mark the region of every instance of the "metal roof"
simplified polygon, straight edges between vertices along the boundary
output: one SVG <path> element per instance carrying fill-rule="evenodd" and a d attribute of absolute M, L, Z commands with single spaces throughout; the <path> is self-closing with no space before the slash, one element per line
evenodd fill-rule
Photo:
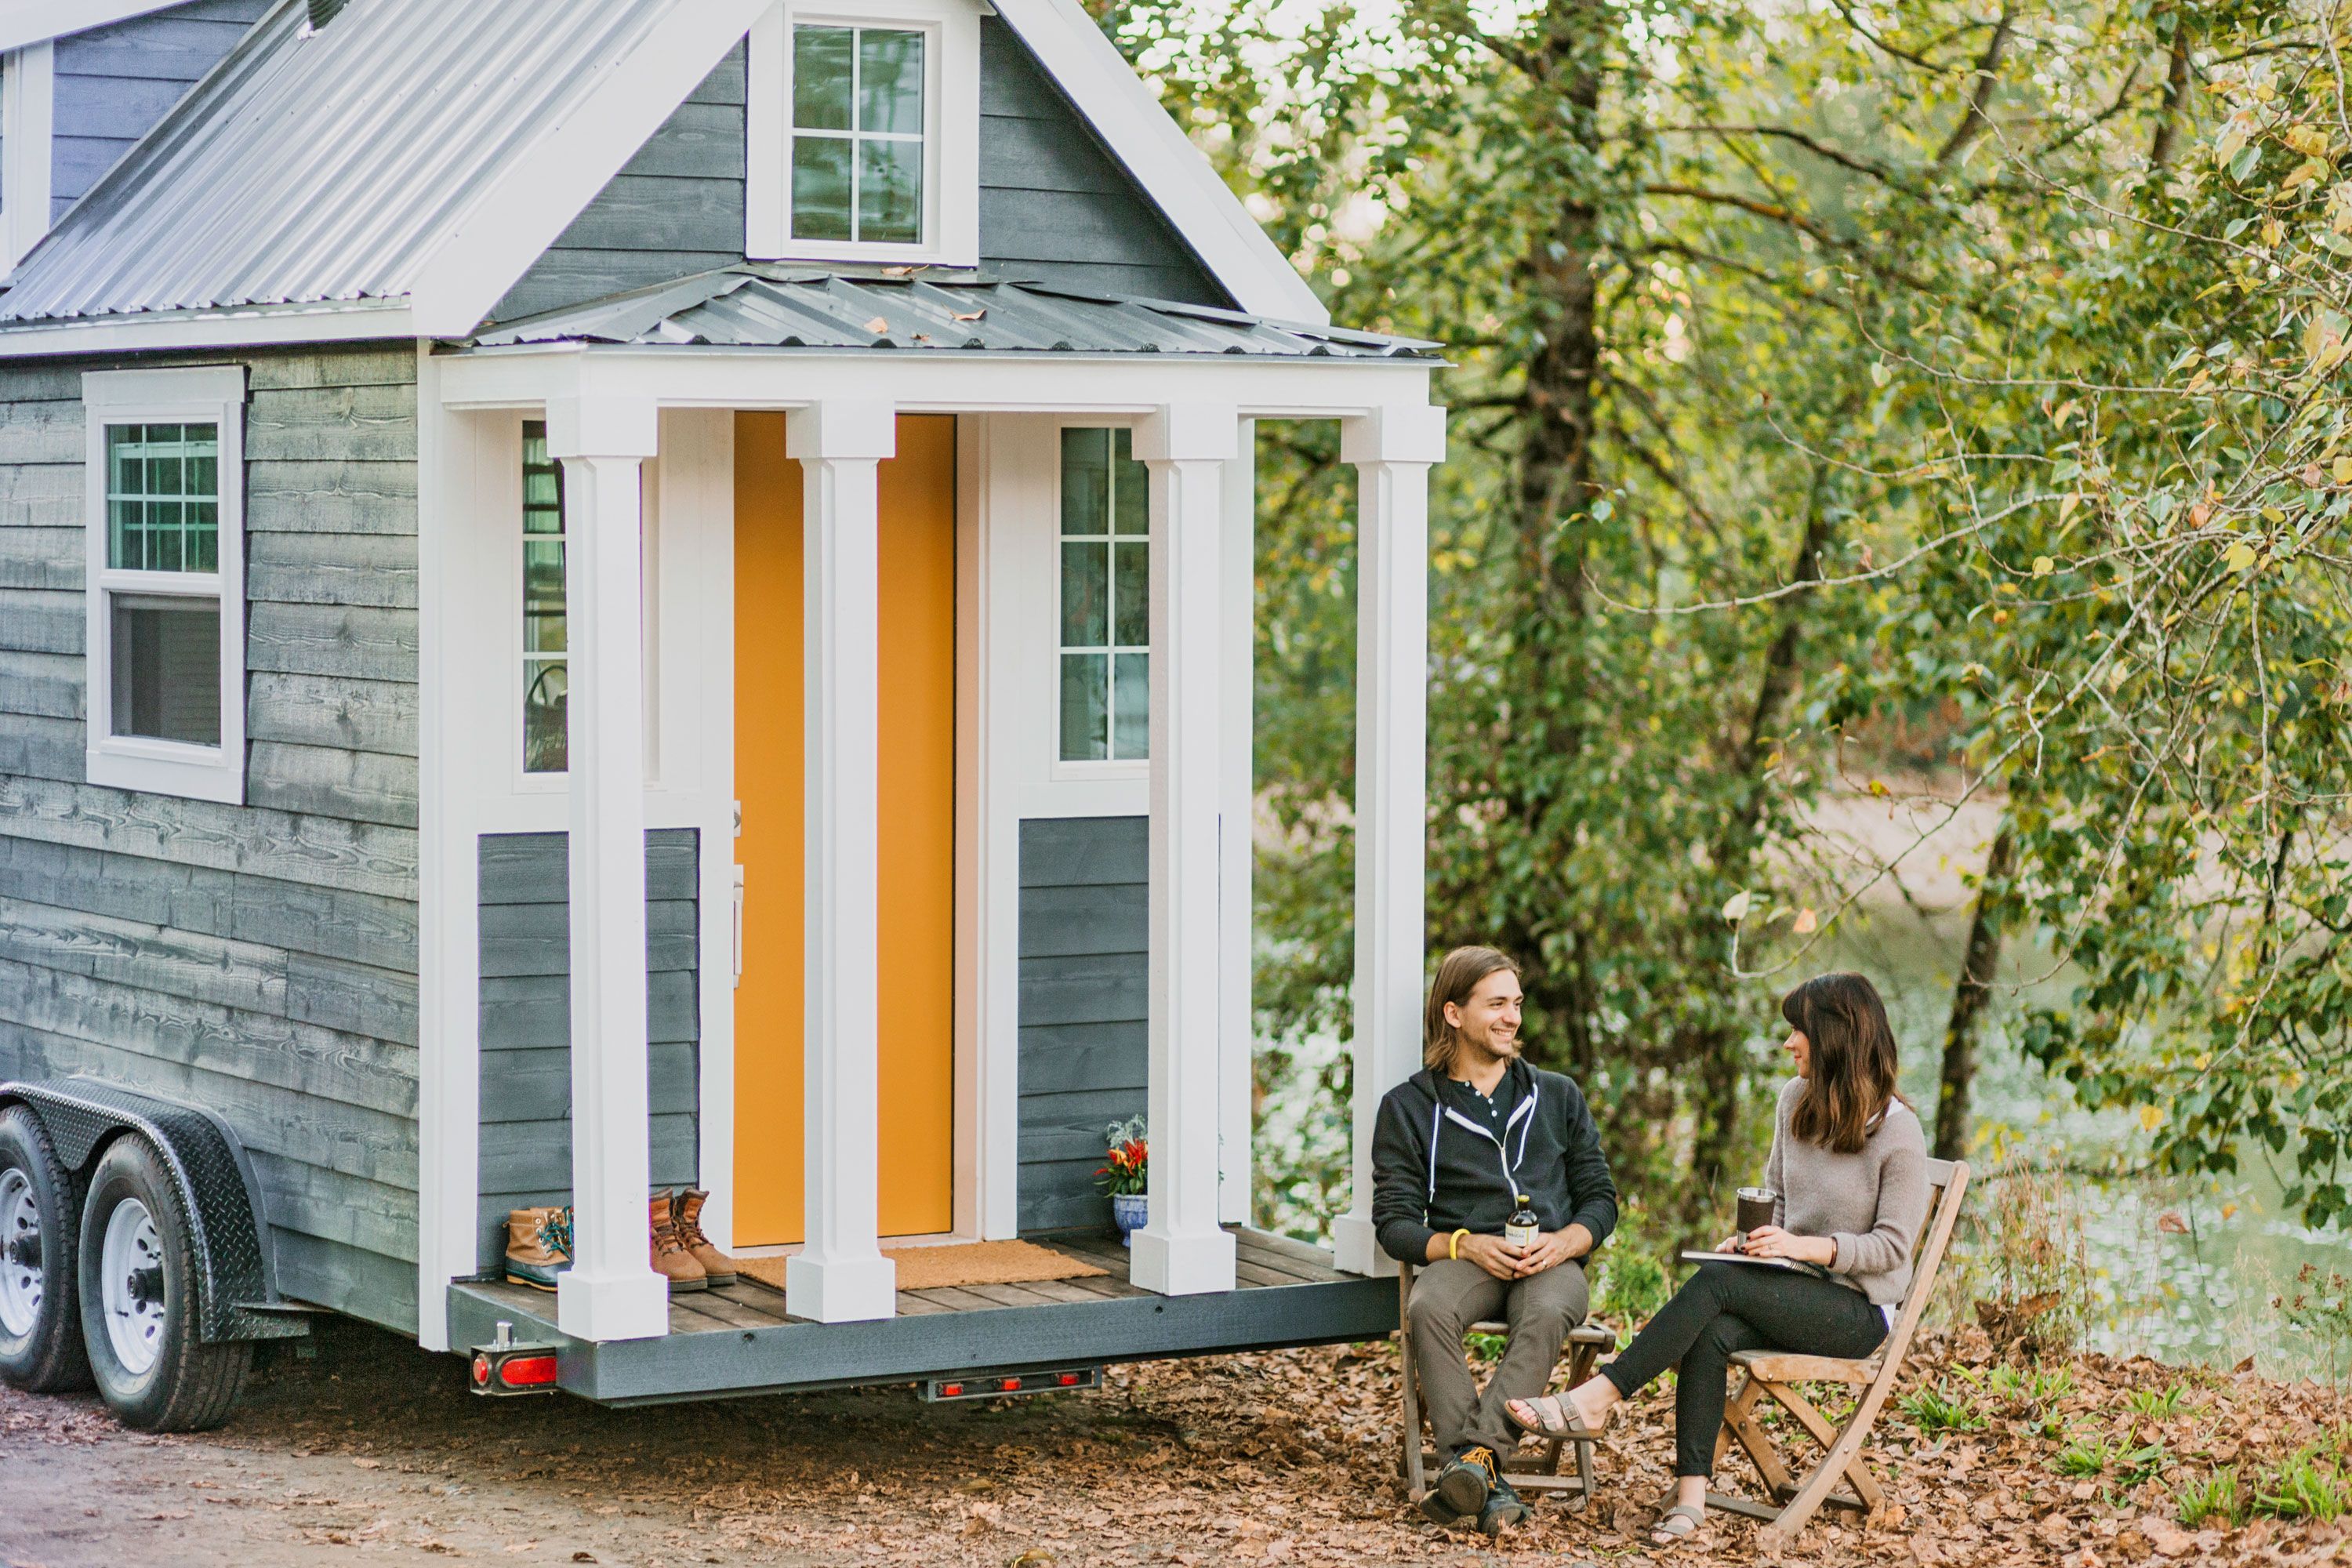
<path fill-rule="evenodd" d="M 285 0 L 64 218 L 22 265 L 0 302 L 0 321 L 34 321 L 122 312 L 391 298 L 406 295 L 430 250 L 516 153 L 565 117 L 611 68 L 686 0 L 355 0 L 314 35 L 307 29 L 304 0 Z"/>
<path fill-rule="evenodd" d="M 507 324 L 469 341 L 483 347 L 565 342 L 822 349 L 881 349 L 1077 353 L 1159 353 L 1366 359 L 1424 359 L 1440 347 L 1430 342 L 1307 324 L 1280 322 L 1209 307 L 1092 294 L 1034 282 L 970 274 L 848 274 L 744 263 Z"/>

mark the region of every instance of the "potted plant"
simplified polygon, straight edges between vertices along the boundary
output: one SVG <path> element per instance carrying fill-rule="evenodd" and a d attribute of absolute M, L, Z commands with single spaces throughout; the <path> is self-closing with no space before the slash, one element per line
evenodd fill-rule
<path fill-rule="evenodd" d="M 1114 1221 L 1119 1232 L 1122 1246 L 1131 1246 L 1131 1233 L 1146 1224 L 1148 1146 L 1145 1120 L 1140 1114 L 1123 1122 L 1111 1123 L 1106 1130 L 1107 1163 L 1095 1173 L 1098 1185 L 1110 1196 Z"/>

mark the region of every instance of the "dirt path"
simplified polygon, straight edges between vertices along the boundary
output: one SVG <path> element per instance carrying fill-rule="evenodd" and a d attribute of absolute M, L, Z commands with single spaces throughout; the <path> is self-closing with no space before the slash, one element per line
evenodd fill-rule
<path fill-rule="evenodd" d="M 1426 1525 L 1400 1498 L 1394 1478 L 1395 1361 L 1385 1344 L 1113 1368 L 1101 1392 L 929 1407 L 901 1388 L 610 1412 L 562 1397 L 492 1403 L 465 1393 L 458 1363 L 366 1328 L 331 1321 L 310 1359 L 284 1358 L 263 1373 L 225 1432 L 160 1439 L 123 1431 L 89 1397 L 42 1398 L 0 1390 L 0 1568 L 271 1568 L 470 1561 L 504 1564 L 921 1564 L 925 1568 L 1123 1568 L 1129 1564 L 1538 1564 L 1562 1568 L 1650 1562 L 1643 1531 L 1668 1481 L 1672 1391 L 1654 1386 L 1602 1443 L 1600 1501 L 1588 1512 L 1548 1503 L 1500 1546 Z M 1932 1432 L 1891 1410 L 1874 1448 L 1893 1504 L 1870 1528 L 1824 1518 L 1788 1561 L 1935 1568 L 2116 1568 L 2150 1562 L 2344 1567 L 2352 1564 L 2352 1394 L 2091 1356 L 2074 1359 L 2045 1397 L 1987 1380 L 1991 1352 L 1977 1330 L 1927 1351 L 1914 1375 L 1962 1412 Z M 2179 1497 L 2227 1466 L 2261 1491 L 2299 1464 L 2347 1511 L 2299 1519 L 2177 1524 Z M 1755 1562 L 1750 1525 L 1715 1523 L 1710 1562 Z M 1736 1462 L 1725 1480 L 1753 1481 Z"/>

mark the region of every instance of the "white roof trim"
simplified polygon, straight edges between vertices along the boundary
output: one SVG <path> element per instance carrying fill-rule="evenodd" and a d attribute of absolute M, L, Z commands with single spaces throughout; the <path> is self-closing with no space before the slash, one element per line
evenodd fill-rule
<path fill-rule="evenodd" d="M 491 309 L 743 37 L 775 0 L 698 0 L 675 6 L 542 136 L 492 179 L 417 271 L 410 300 L 425 335 L 457 337 L 472 333 Z"/>
<path fill-rule="evenodd" d="M 0 359 L 158 350 L 246 347 L 294 342 L 422 338 L 406 299 L 394 299 L 132 313 L 0 325 Z"/>
<path fill-rule="evenodd" d="M 1076 0 L 993 0 L 995 10 L 1022 40 L 1244 312 L 1280 321 L 1328 326 L 1329 312 Z"/>
<path fill-rule="evenodd" d="M 0 0 L 0 50 L 7 50 L 99 28 L 124 19 L 169 8 L 185 0 Z"/>

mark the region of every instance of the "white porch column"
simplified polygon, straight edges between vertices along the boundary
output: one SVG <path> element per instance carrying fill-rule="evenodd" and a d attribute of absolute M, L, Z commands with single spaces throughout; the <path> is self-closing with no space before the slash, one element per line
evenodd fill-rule
<path fill-rule="evenodd" d="M 1238 418 L 1229 405 L 1184 404 L 1164 406 L 1136 429 L 1133 451 L 1150 468 L 1150 798 L 1149 869 L 1149 1216 L 1132 1240 L 1131 1279 L 1146 1289 L 1167 1295 L 1221 1291 L 1235 1288 L 1235 1241 L 1219 1225 L 1219 819 L 1222 748 L 1220 567 L 1226 527 L 1223 469 L 1236 453 Z"/>
<path fill-rule="evenodd" d="M 1224 529 L 1221 556 L 1223 747 L 1220 763 L 1220 1027 L 1221 1174 L 1220 1217 L 1228 1224 L 1247 1224 L 1252 1216 L 1254 1131 L 1253 893 L 1255 544 L 1255 420 L 1240 422 L 1236 459 L 1224 466 Z"/>
<path fill-rule="evenodd" d="M 1382 408 L 1344 426 L 1341 454 L 1359 472 L 1358 662 L 1352 1201 L 1334 1226 L 1338 1268 L 1359 1274 L 1392 1273 L 1396 1264 L 1379 1251 L 1371 1221 L 1371 1142 L 1381 1099 L 1421 1065 L 1422 1011 L 1424 1004 L 1426 763 L 1427 472 L 1444 454 L 1444 410 L 1431 405 Z"/>
<path fill-rule="evenodd" d="M 877 1247 L 878 1063 L 872 1016 L 878 973 L 878 557 L 877 463 L 895 452 L 895 411 L 887 402 L 831 399 L 789 415 L 786 450 L 803 468 L 806 713 L 806 952 L 804 1246 L 786 1265 L 787 1309 L 793 1315 L 827 1322 L 886 1319 L 895 1316 L 895 1266 Z"/>
<path fill-rule="evenodd" d="M 562 461 L 565 495 L 568 660 L 570 1031 L 574 1247 L 572 1266 L 558 1278 L 558 1320 L 565 1333 L 595 1342 L 656 1336 L 667 1333 L 667 1283 L 650 1268 L 646 1209 L 649 1189 L 644 689 L 641 595 L 641 463 L 656 451 L 656 410 L 650 400 L 605 395 L 551 399 L 547 408 L 550 453 Z"/>

